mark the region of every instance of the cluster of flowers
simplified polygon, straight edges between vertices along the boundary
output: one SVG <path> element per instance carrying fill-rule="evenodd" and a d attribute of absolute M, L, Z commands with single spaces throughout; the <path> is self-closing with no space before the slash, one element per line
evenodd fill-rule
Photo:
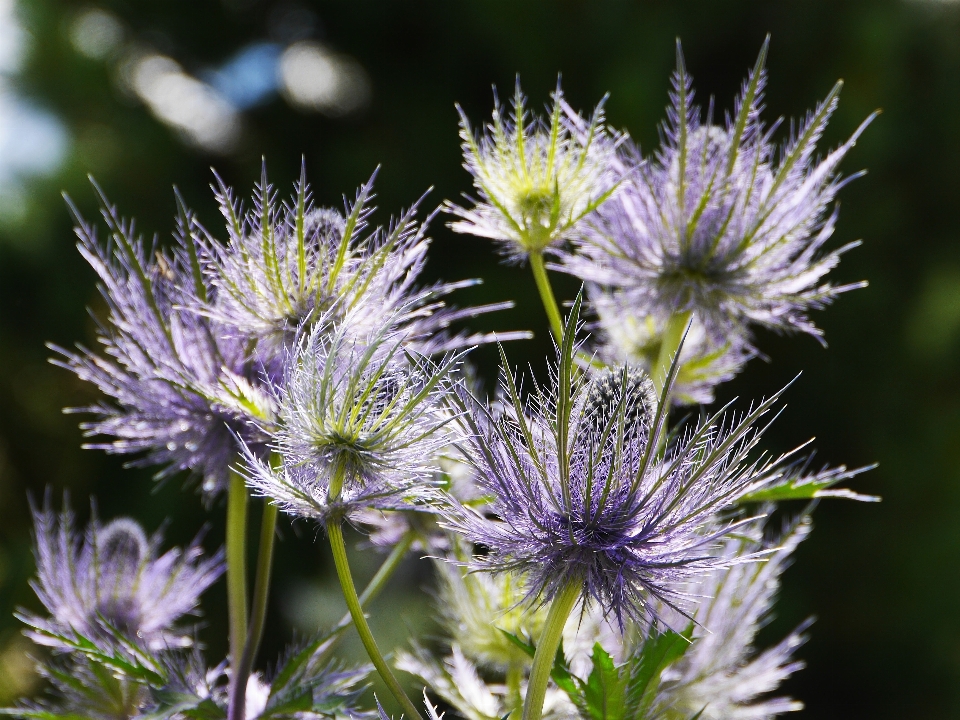
<path fill-rule="evenodd" d="M 838 164 L 857 136 L 819 161 L 814 147 L 837 103 L 836 88 L 779 149 L 759 117 L 766 46 L 729 119 L 719 126 L 698 109 L 681 59 L 661 149 L 650 158 L 605 123 L 601 107 L 588 119 L 571 110 L 557 89 L 548 120 L 530 116 L 518 87 L 512 114 L 497 105 L 489 129 L 477 136 L 463 117 L 464 157 L 480 197 L 467 208 L 448 203 L 454 230 L 497 240 L 512 260 L 530 263 L 556 343 L 548 381 L 523 393 L 504 352 L 500 386 L 493 398 L 480 397 L 467 366 L 468 349 L 493 337 L 454 333 L 453 324 L 510 303 L 457 310 L 444 304 L 449 293 L 472 282 L 418 286 L 429 242 L 411 209 L 384 228 L 369 227 L 372 179 L 342 211 L 315 208 L 304 176 L 287 204 L 279 201 L 264 175 L 247 210 L 218 178 L 216 195 L 227 226 L 225 242 L 208 233 L 182 204 L 171 249 L 144 243 L 104 198 L 107 241 L 77 215 L 81 251 L 99 275 L 109 314 L 99 329 L 103 350 L 59 350 L 60 362 L 109 397 L 85 428 L 107 452 L 136 454 L 134 462 L 160 466 L 160 477 L 189 470 L 211 503 L 226 495 L 227 550 L 204 559 L 198 545 L 160 555 L 161 540 L 126 518 L 76 531 L 70 510 L 35 509 L 38 574 L 35 588 L 50 617 L 21 613 L 33 640 L 52 649 L 42 668 L 51 685 L 49 696 L 3 712 L 25 718 L 231 718 L 387 717 L 358 705 L 365 677 L 377 671 L 409 719 L 438 716 L 426 693 L 469 720 L 564 718 L 770 718 L 801 705 L 770 693 L 802 664 L 793 658 L 805 628 L 762 652 L 753 647 L 791 553 L 810 531 L 809 506 L 777 533 L 766 519 L 776 502 L 834 495 L 866 499 L 834 485 L 858 472 L 839 467 L 813 471 L 797 451 L 773 457 L 756 450 L 780 392 L 740 413 L 722 408 L 684 426 L 669 422 L 673 406 L 711 402 L 715 385 L 734 376 L 754 354 L 753 326 L 819 334 L 806 314 L 850 288 L 823 281 L 842 253 L 822 249 L 834 227 Z M 350 615 L 296 649 L 269 675 L 253 671 L 266 611 L 278 510 L 324 527 Z M 449 636 L 439 655 L 416 643 L 388 663 L 370 631 L 363 608 L 412 549 L 432 555 L 439 580 L 437 607 Z M 212 669 L 201 655 L 196 628 L 180 622 L 226 569 L 231 653 Z M 344 522 L 360 529 L 389 554 L 369 586 L 358 595 L 345 551 Z M 247 503 L 251 495 L 265 500 L 254 583 L 246 584 Z M 349 669 L 333 659 L 337 640 L 352 623 L 373 665 Z M 549 269 L 573 274 L 585 283 L 564 320 L 550 286 Z M 411 674 L 425 686 L 422 708 L 407 696 L 393 669 Z"/>

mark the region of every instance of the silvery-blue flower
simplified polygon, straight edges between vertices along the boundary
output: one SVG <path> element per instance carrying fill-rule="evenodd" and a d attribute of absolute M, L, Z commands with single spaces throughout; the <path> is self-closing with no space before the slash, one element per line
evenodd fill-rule
<path fill-rule="evenodd" d="M 319 327 L 299 342 L 278 393 L 278 428 L 272 443 L 278 462 L 271 464 L 247 455 L 247 485 L 290 514 L 324 521 L 365 508 L 386 509 L 416 508 L 422 501 L 436 497 L 439 452 L 451 442 L 451 414 L 442 403 L 461 356 L 451 354 L 438 363 L 404 349 L 405 335 L 395 332 L 389 321 L 373 335 L 357 338 L 349 316 L 331 332 Z"/>
<path fill-rule="evenodd" d="M 388 316 L 406 336 L 409 347 L 427 355 L 482 342 L 483 336 L 450 335 L 448 329 L 454 321 L 511 306 L 507 303 L 458 310 L 444 306 L 444 298 L 458 288 L 473 285 L 476 281 L 417 286 L 430 242 L 416 218 L 416 204 L 385 228 L 368 229 L 373 193 L 373 178 L 360 188 L 353 204 L 346 204 L 344 213 L 314 206 L 304 171 L 289 203 L 279 203 L 265 171 L 255 191 L 251 208 L 246 212 L 223 181 L 218 178 L 217 199 L 226 222 L 227 242 L 221 243 L 208 237 L 205 246 L 209 279 L 218 291 L 206 312 L 258 346 L 264 359 L 279 358 L 294 344 L 299 333 L 308 332 L 317 322 L 340 324 L 349 313 L 352 330 L 359 336 L 376 330 Z"/>
<path fill-rule="evenodd" d="M 619 620 L 662 621 L 658 603 L 681 609 L 688 606 L 685 585 L 700 575 L 750 559 L 725 557 L 720 541 L 748 520 L 731 512 L 741 497 L 779 482 L 778 462 L 749 458 L 763 431 L 754 426 L 771 408 L 779 393 L 738 419 L 714 414 L 663 447 L 666 409 L 653 393 L 651 382 L 641 371 L 625 367 L 592 373 L 578 372 L 573 361 L 575 324 L 568 322 L 558 367 L 553 372 L 549 391 L 535 383 L 527 404 L 521 401 L 513 373 L 506 367 L 502 376 L 507 409 L 497 413 L 462 395 L 462 417 L 470 432 L 466 443 L 478 472 L 478 485 L 495 498 L 489 516 L 466 510 L 451 518 L 451 526 L 489 551 L 473 559 L 472 566 L 479 570 L 520 572 L 528 579 L 527 598 L 545 602 L 574 582 L 582 587 L 582 597 L 592 599 Z M 677 368 L 675 364 L 664 392 L 668 392 Z"/>
<path fill-rule="evenodd" d="M 66 506 L 57 517 L 48 504 L 43 510 L 34 510 L 37 575 L 32 587 L 51 616 L 43 617 L 24 613 L 22 617 L 31 628 L 30 635 L 36 642 L 68 650 L 74 638 L 100 639 L 118 633 L 126 640 L 153 651 L 189 645 L 192 640 L 192 628 L 176 626 L 182 616 L 196 612 L 201 594 L 223 573 L 223 559 L 221 553 L 205 558 L 199 545 L 159 552 L 162 539 L 159 534 L 148 537 L 138 523 L 128 518 L 119 518 L 105 524 L 94 518 L 83 533 L 75 530 L 73 513 Z"/>
<path fill-rule="evenodd" d="M 269 398 L 259 385 L 260 364 L 250 358 L 244 340 L 219 321 L 204 317 L 194 309 L 215 291 L 201 272 L 196 242 L 199 229 L 192 215 L 182 207 L 173 249 L 164 251 L 136 236 L 133 224 L 123 220 L 101 194 L 109 235 L 105 243 L 98 240 L 96 228 L 76 216 L 80 252 L 96 272 L 109 313 L 99 324 L 100 353 L 80 346 L 76 352 L 55 348 L 64 358 L 58 362 L 95 386 L 110 400 L 73 411 L 91 412 L 100 418 L 82 425 L 87 434 L 113 438 L 88 444 L 112 453 L 143 454 L 132 465 L 160 465 L 159 478 L 187 469 L 201 476 L 206 493 L 214 493 L 225 487 L 229 465 L 238 453 L 237 437 L 256 448 L 265 438 L 249 421 L 269 418 Z"/>
<path fill-rule="evenodd" d="M 554 95 L 549 121 L 529 114 L 518 81 L 510 117 L 496 100 L 492 121 L 478 138 L 459 106 L 465 167 L 471 173 L 480 198 L 471 209 L 447 203 L 447 210 L 461 219 L 450 224 L 455 231 L 489 238 L 501 243 L 506 256 L 521 259 L 531 252 L 539 253 L 572 237 L 582 221 L 614 193 L 620 178 L 612 161 L 622 137 L 605 126 L 602 102 L 588 121 L 568 109 L 558 85 Z"/>
<path fill-rule="evenodd" d="M 846 142 L 820 160 L 815 149 L 837 104 L 840 82 L 792 133 L 783 147 L 772 141 L 773 127 L 764 126 L 760 118 L 765 75 L 766 43 L 728 122 L 717 125 L 694 104 L 691 81 L 679 53 L 663 146 L 652 159 L 634 165 L 615 197 L 603 205 L 590 230 L 564 260 L 565 269 L 582 279 L 618 289 L 639 318 L 693 312 L 720 343 L 731 333 L 747 336 L 746 329 L 755 324 L 778 330 L 795 330 L 820 335 L 807 314 L 862 283 L 836 285 L 824 278 L 852 244 L 833 250 L 824 249 L 835 228 L 837 213 L 831 206 L 844 181 L 836 169 L 858 138 L 869 119 Z"/>
<path fill-rule="evenodd" d="M 691 591 L 701 598 L 693 616 L 696 623 L 692 643 L 679 660 L 668 668 L 661 677 L 658 701 L 666 718 L 688 718 L 700 711 L 702 720 L 769 720 L 783 713 L 802 709 L 802 703 L 786 697 L 769 697 L 784 680 L 804 665 L 792 656 L 803 641 L 805 624 L 771 647 L 758 652 L 755 648 L 756 635 L 768 619 L 780 582 L 780 576 L 788 565 L 792 554 L 811 529 L 809 517 L 803 516 L 790 528 L 778 543 L 763 542 L 763 525 L 758 522 L 744 528 L 737 538 L 726 539 L 724 552 L 729 558 L 767 550 L 765 562 L 733 565 L 709 574 Z"/>

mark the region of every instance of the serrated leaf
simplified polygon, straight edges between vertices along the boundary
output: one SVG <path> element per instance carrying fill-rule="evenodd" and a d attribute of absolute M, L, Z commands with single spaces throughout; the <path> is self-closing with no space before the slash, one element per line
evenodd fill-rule
<path fill-rule="evenodd" d="M 278 671 L 271 685 L 271 695 L 275 695 L 286 689 L 287 684 L 317 655 L 322 652 L 324 644 L 332 639 L 333 633 L 329 631 L 321 631 L 316 637 L 288 659 Z"/>
<path fill-rule="evenodd" d="M 683 633 L 668 631 L 650 636 L 644 643 L 639 656 L 631 660 L 627 697 L 627 705 L 631 710 L 630 718 L 637 720 L 644 718 L 655 700 L 661 674 L 669 666 L 681 658 L 690 645 L 693 628 L 692 626 Z"/>
<path fill-rule="evenodd" d="M 586 709 L 592 720 L 621 720 L 625 715 L 629 674 L 616 666 L 611 655 L 604 650 L 600 644 L 596 642 L 591 656 L 592 669 L 583 690 Z"/>
<path fill-rule="evenodd" d="M 151 712 L 140 716 L 140 720 L 164 720 L 175 717 L 186 717 L 195 720 L 221 720 L 226 717 L 225 711 L 208 698 L 204 698 L 188 693 L 161 690 L 154 693 L 154 698 L 159 705 Z"/>
<path fill-rule="evenodd" d="M 741 499 L 740 503 L 773 502 L 791 500 L 809 500 L 826 497 L 837 497 L 867 502 L 877 502 L 881 499 L 877 496 L 860 494 L 846 488 L 832 489 L 838 483 L 875 467 L 868 466 L 848 471 L 842 466 L 835 468 L 827 468 L 817 473 L 807 474 L 801 471 L 788 474 L 785 482 L 746 495 Z"/>

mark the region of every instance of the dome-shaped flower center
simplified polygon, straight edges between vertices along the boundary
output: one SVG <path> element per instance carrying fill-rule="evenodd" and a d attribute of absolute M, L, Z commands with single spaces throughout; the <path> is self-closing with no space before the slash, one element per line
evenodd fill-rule
<path fill-rule="evenodd" d="M 137 587 L 144 564 L 149 560 L 149 543 L 141 528 L 132 520 L 120 518 L 110 523 L 97 532 L 96 537 L 100 584 L 97 589 L 96 613 L 112 626 L 129 635 L 135 635 L 140 628 L 142 619 L 141 604 L 137 595 Z"/>
<path fill-rule="evenodd" d="M 596 375 L 588 385 L 582 411 L 591 440 L 596 443 L 605 434 L 615 440 L 620 432 L 619 428 L 622 418 L 624 445 L 639 443 L 638 451 L 643 451 L 656 410 L 656 397 L 652 382 L 644 371 L 635 367 L 606 369 Z"/>

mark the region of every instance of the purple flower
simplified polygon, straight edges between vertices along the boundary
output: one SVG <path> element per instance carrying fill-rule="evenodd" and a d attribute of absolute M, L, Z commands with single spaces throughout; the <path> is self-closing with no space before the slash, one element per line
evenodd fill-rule
<path fill-rule="evenodd" d="M 863 284 L 835 285 L 823 279 L 852 244 L 831 252 L 823 249 L 833 232 L 837 213 L 829 209 L 843 181 L 836 169 L 872 117 L 862 124 L 848 141 L 819 161 L 815 155 L 816 145 L 837 105 L 839 83 L 780 148 L 771 139 L 774 128 L 765 127 L 760 119 L 767 47 L 766 43 L 727 124 L 715 125 L 709 113 L 705 121 L 693 101 L 692 84 L 679 54 L 663 148 L 650 161 L 620 160 L 634 168 L 614 198 L 600 209 L 594 225 L 578 244 L 578 252 L 564 257 L 564 269 L 582 279 L 617 289 L 636 318 L 692 312 L 721 346 L 731 334 L 748 337 L 747 327 L 757 324 L 778 330 L 796 330 L 819 335 L 807 312 L 830 303 L 838 294 Z"/>
<path fill-rule="evenodd" d="M 271 466 L 248 453 L 246 474 L 249 486 L 290 514 L 325 521 L 332 516 L 348 516 L 361 508 L 392 509 L 415 508 L 421 503 L 437 497 L 439 452 L 455 438 L 450 431 L 452 416 L 441 403 L 461 356 L 453 354 L 437 364 L 427 358 L 403 351 L 404 335 L 393 331 L 396 323 L 388 322 L 377 333 L 363 339 L 357 338 L 349 315 L 331 334 L 320 327 L 299 343 L 278 394 L 278 426 L 273 445 L 279 461 Z"/>
<path fill-rule="evenodd" d="M 472 561 L 479 570 L 519 572 L 528 579 L 527 599 L 545 602 L 570 583 L 581 584 L 583 595 L 596 601 L 622 623 L 626 619 L 662 621 L 659 603 L 682 610 L 688 605 L 684 585 L 702 574 L 752 559 L 748 556 L 732 559 L 724 555 L 719 541 L 747 521 L 734 511 L 735 504 L 747 494 L 779 482 L 778 463 L 747 460 L 763 432 L 753 427 L 771 408 L 779 393 L 740 419 L 723 419 L 721 412 L 705 420 L 662 449 L 666 409 L 653 396 L 650 380 L 635 368 L 610 369 L 591 375 L 577 371 L 573 363 L 575 326 L 571 320 L 549 392 L 536 384 L 525 407 L 521 401 L 513 374 L 505 368 L 503 382 L 507 408 L 500 413 L 489 410 L 470 398 L 461 396 L 462 416 L 471 437 L 466 443 L 478 472 L 477 485 L 495 497 L 489 517 L 465 509 L 450 519 L 452 527 L 489 550 Z M 665 393 L 677 372 L 674 364 Z"/>
<path fill-rule="evenodd" d="M 100 290 L 110 312 L 98 328 L 102 354 L 79 346 L 77 353 L 55 348 L 64 358 L 60 364 L 97 386 L 111 401 L 71 411 L 95 413 L 100 419 L 81 425 L 88 435 L 112 436 L 112 440 L 86 445 L 118 454 L 146 453 L 131 464 L 160 466 L 159 478 L 187 469 L 202 476 L 204 491 L 210 495 L 225 487 L 229 466 L 240 450 L 236 438 L 242 437 L 250 447 L 258 447 L 265 439 L 249 421 L 263 419 L 271 412 L 258 388 L 259 364 L 248 357 L 243 338 L 228 330 L 222 322 L 204 317 L 195 310 L 214 291 L 201 275 L 195 242 L 198 228 L 192 216 L 183 208 L 172 252 L 163 252 L 135 235 L 133 224 L 123 221 L 102 195 L 102 213 L 111 235 L 106 243 L 99 242 L 95 228 L 76 215 L 80 250 L 100 278 Z"/>
<path fill-rule="evenodd" d="M 89 639 L 108 638 L 114 633 L 152 652 L 191 644 L 192 628 L 175 626 L 183 615 L 195 612 L 201 595 L 223 572 L 222 554 L 203 559 L 200 545 L 193 545 L 185 550 L 173 549 L 160 555 L 161 536 L 147 537 L 140 525 L 128 518 L 118 518 L 104 525 L 95 517 L 83 533 L 74 531 L 74 514 L 65 506 L 58 517 L 47 503 L 43 511 L 34 509 L 37 577 L 32 586 L 51 617 L 46 618 L 24 613 L 22 618 L 32 629 L 29 634 L 38 643 L 69 650 L 76 635 Z"/>
<path fill-rule="evenodd" d="M 451 335 L 448 331 L 451 322 L 511 306 L 510 302 L 458 310 L 445 307 L 443 298 L 456 289 L 476 283 L 472 281 L 417 287 L 416 282 L 425 264 L 429 242 L 424 227 L 415 222 L 416 204 L 385 228 L 367 229 L 373 195 L 373 178 L 360 188 L 353 204 L 346 204 L 344 215 L 333 209 L 314 207 L 304 171 L 289 203 L 279 203 L 264 171 L 253 197 L 252 207 L 247 213 L 218 176 L 217 199 L 226 222 L 227 242 L 222 244 L 208 238 L 204 249 L 209 258 L 206 270 L 218 293 L 206 312 L 230 328 L 235 335 L 253 339 L 264 359 L 280 359 L 295 343 L 299 332 L 310 332 L 316 323 L 338 327 L 349 313 L 352 330 L 359 336 L 377 330 L 386 318 L 392 318 L 398 332 L 403 332 L 408 347 L 427 355 L 484 342 L 485 336 Z"/>

